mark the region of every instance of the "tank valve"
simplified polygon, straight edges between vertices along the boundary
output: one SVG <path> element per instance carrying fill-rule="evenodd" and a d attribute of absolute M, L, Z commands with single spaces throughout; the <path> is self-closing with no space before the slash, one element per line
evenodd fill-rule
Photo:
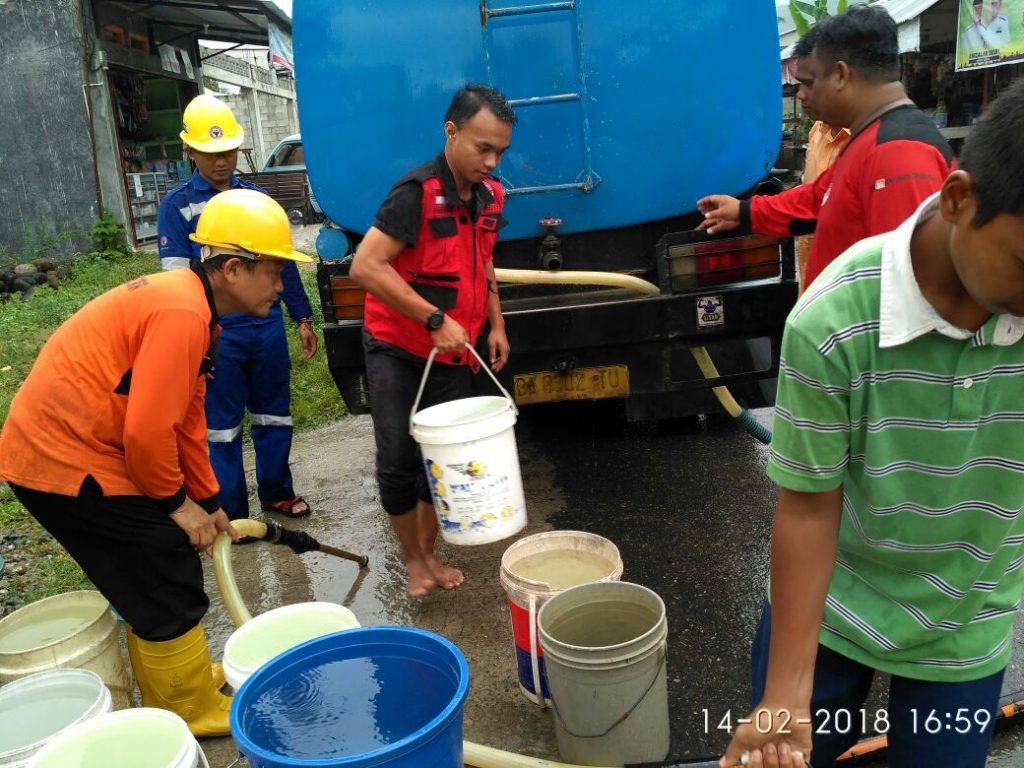
<path fill-rule="evenodd" d="M 556 228 L 562 225 L 562 219 L 547 217 L 539 220 L 539 224 L 548 232 L 542 239 L 539 254 L 542 268 L 552 271 L 560 270 L 563 262 L 561 250 L 561 240 L 555 233 Z"/>

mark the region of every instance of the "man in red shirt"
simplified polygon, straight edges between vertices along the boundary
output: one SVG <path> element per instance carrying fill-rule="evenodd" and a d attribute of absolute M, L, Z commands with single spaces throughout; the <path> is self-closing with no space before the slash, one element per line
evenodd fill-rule
<path fill-rule="evenodd" d="M 798 43 L 795 50 L 800 100 L 810 117 L 850 130 L 852 137 L 832 166 L 815 180 L 774 196 L 756 196 L 744 201 L 725 195 L 710 195 L 697 202 L 704 219 L 699 228 L 715 234 L 746 225 L 754 232 L 779 237 L 816 233 L 802 285 L 809 286 L 821 271 L 846 249 L 861 239 L 893 230 L 916 210 L 921 202 L 939 189 L 954 164 L 952 151 L 930 118 L 919 110 L 907 96 L 899 77 L 897 27 L 890 15 L 879 7 L 860 6 L 817 23 Z"/>

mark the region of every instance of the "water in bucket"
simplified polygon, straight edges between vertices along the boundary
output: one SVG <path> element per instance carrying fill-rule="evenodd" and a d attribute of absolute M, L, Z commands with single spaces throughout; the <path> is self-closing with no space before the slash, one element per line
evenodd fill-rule
<path fill-rule="evenodd" d="M 500 579 L 507 595 L 513 632 L 513 644 L 520 690 L 527 699 L 538 704 L 550 703 L 543 653 L 537 637 L 537 613 L 546 601 L 565 589 L 589 582 L 618 580 L 624 568 L 617 547 L 609 540 L 591 533 L 576 531 L 551 531 L 525 537 L 509 547 L 502 556 Z"/>
<path fill-rule="evenodd" d="M 428 377 L 436 350 L 428 358 L 410 417 L 410 432 L 419 445 L 442 537 L 451 544 L 476 545 L 498 541 L 521 531 L 527 525 L 526 508 L 514 431 L 518 412 L 511 397 L 471 346 L 467 346 L 504 395 L 500 397 L 472 397 L 435 405 L 416 412 Z"/>
<path fill-rule="evenodd" d="M 111 707 L 111 695 L 99 676 L 90 671 L 78 669 L 40 671 L 0 687 L 0 768 L 22 768 L 27 760 L 61 732 L 76 724 L 110 711 Z"/>
<path fill-rule="evenodd" d="M 299 768 L 303 766 L 358 768 L 462 768 L 462 716 L 469 683 L 468 664 L 456 647 L 442 637 L 420 630 L 401 627 L 373 627 L 352 629 L 317 638 L 279 655 L 254 673 L 235 695 L 230 717 L 233 737 L 250 764 L 262 768 Z"/>
<path fill-rule="evenodd" d="M 603 579 L 611 574 L 615 566 L 614 562 L 602 554 L 584 551 L 562 550 L 536 552 L 517 561 L 514 567 L 516 574 L 525 579 L 541 583 L 546 583 L 551 590 L 559 591 L 581 584 Z"/>
<path fill-rule="evenodd" d="M 430 665 L 411 659 L 380 657 L 361 657 L 329 662 L 309 669 L 279 686 L 265 691 L 248 707 L 250 727 L 262 730 L 261 744 L 266 748 L 288 757 L 315 760 L 353 756 L 387 747 L 424 727 L 449 703 L 450 695 L 444 674 Z M 415 680 L 418 692 L 415 697 L 409 696 L 409 682 Z M 387 718 L 378 717 L 386 711 Z"/>
<path fill-rule="evenodd" d="M 9 682 L 34 673 L 59 667 L 88 669 L 99 675 L 110 690 L 114 710 L 130 707 L 133 681 L 120 647 L 120 630 L 118 622 L 106 599 L 97 591 L 83 590 L 57 595 L 26 605 L 0 620 L 0 683 Z"/>
<path fill-rule="evenodd" d="M 90 606 L 68 606 L 59 613 L 41 616 L 38 621 L 25 623 L 0 634 L 0 653 L 19 653 L 31 649 L 51 644 L 68 637 L 96 618 L 96 611 Z"/>
<path fill-rule="evenodd" d="M 206 759 L 184 721 L 177 715 L 166 710 L 151 708 L 136 708 L 107 713 L 68 729 L 37 753 L 29 763 L 27 768 L 156 768 L 197 768 L 201 759 L 203 765 L 209 767 Z"/>
<path fill-rule="evenodd" d="M 360 626 L 356 617 L 349 609 L 333 603 L 321 602 L 308 602 L 284 606 L 265 612 L 245 623 L 231 634 L 225 646 L 223 660 L 224 672 L 228 683 L 236 690 L 260 667 L 281 653 L 311 639 L 335 632 Z"/>

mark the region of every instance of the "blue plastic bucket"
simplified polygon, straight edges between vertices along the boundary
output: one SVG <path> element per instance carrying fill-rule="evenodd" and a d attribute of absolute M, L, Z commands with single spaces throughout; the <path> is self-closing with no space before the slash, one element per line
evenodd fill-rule
<path fill-rule="evenodd" d="M 469 666 L 459 649 L 443 637 L 418 629 L 385 626 L 351 629 L 310 640 L 279 655 L 255 672 L 235 694 L 230 716 L 232 736 L 253 768 L 463 768 L 462 736 L 463 710 L 469 687 Z"/>

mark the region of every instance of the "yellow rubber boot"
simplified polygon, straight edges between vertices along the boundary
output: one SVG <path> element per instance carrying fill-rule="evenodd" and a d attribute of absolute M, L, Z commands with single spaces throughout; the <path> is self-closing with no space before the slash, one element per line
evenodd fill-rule
<path fill-rule="evenodd" d="M 166 642 L 153 642 L 140 639 L 129 629 L 127 636 L 130 659 L 142 696 L 142 706 L 166 709 L 182 717 L 195 737 L 231 735 L 228 716 L 232 699 L 220 693 L 213 677 L 212 665 L 202 626 L 198 625 L 180 637 Z"/>
<path fill-rule="evenodd" d="M 211 671 L 214 687 L 219 690 L 225 686 L 226 682 L 226 677 L 223 668 L 223 664 L 220 662 L 212 662 Z"/>

